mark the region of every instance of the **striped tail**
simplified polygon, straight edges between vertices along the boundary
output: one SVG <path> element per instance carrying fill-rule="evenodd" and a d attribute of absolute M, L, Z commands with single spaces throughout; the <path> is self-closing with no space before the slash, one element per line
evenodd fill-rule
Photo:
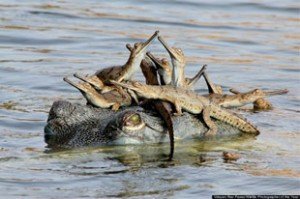
<path fill-rule="evenodd" d="M 249 133 L 253 133 L 257 135 L 259 134 L 259 130 L 252 124 L 245 119 L 241 117 L 229 112 L 229 111 L 222 109 L 219 107 L 215 106 L 211 106 L 210 109 L 210 116 L 214 118 L 229 124 L 235 127 L 244 132 Z"/>

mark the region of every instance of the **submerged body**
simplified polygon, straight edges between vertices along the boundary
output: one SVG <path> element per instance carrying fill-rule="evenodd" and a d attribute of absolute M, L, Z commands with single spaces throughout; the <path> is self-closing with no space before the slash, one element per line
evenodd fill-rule
<path fill-rule="evenodd" d="M 53 103 L 44 132 L 45 132 L 45 141 L 51 149 L 57 147 L 70 148 L 84 146 L 113 145 L 138 144 L 153 143 L 169 142 L 168 134 L 164 123 L 158 115 L 151 111 L 145 110 L 140 107 L 127 107 L 117 112 L 107 109 L 96 108 L 89 106 L 75 104 L 65 101 L 58 101 Z M 174 128 L 174 136 L 176 140 L 185 139 L 190 139 L 194 138 L 199 139 L 204 138 L 207 128 L 201 119 L 194 115 L 185 112 L 180 116 L 172 116 L 172 120 Z M 222 137 L 242 134 L 242 132 L 236 128 L 221 121 L 215 121 L 218 128 L 216 136 Z"/>

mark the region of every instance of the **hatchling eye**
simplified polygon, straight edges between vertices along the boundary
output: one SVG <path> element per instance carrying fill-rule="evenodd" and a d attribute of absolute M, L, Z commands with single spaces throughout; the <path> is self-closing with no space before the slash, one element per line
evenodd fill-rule
<path fill-rule="evenodd" d="M 134 46 L 135 48 L 139 47 L 141 43 L 135 43 Z"/>
<path fill-rule="evenodd" d="M 160 61 L 165 64 L 166 63 L 169 61 L 165 58 L 164 58 Z"/>
<path fill-rule="evenodd" d="M 183 51 L 179 48 L 178 47 L 177 52 L 182 55 L 183 55 Z"/>

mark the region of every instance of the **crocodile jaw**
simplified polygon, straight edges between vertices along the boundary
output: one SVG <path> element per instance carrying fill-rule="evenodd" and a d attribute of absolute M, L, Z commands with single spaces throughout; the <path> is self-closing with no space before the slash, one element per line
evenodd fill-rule
<path fill-rule="evenodd" d="M 144 59 L 146 52 L 147 47 L 148 47 L 157 36 L 159 32 L 160 31 L 156 31 L 146 42 L 142 43 L 136 43 L 134 48 L 132 48 L 128 43 L 126 46 L 131 52 L 130 56 L 127 62 L 124 67 L 123 76 L 121 80 L 130 80 L 133 74 L 137 71 L 140 66 L 142 60 Z"/>

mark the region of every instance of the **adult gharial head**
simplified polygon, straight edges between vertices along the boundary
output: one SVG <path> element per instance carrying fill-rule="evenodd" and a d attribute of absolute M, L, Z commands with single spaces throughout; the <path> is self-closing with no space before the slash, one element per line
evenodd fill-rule
<path fill-rule="evenodd" d="M 142 144 L 152 144 L 156 143 L 169 142 L 167 129 L 164 122 L 155 111 L 144 109 L 138 106 L 126 107 L 116 112 L 109 109 L 96 108 L 88 105 L 83 105 L 67 102 L 69 101 L 56 101 L 52 105 L 44 132 L 45 141 L 50 149 L 65 148 L 73 148 L 90 146 L 113 145 Z M 201 119 L 184 111 L 182 116 L 176 116 L 172 117 L 174 130 L 176 133 L 176 140 L 196 138 L 205 138 L 205 132 L 207 132 L 207 128 Z M 215 121 L 218 127 L 218 136 L 224 136 L 241 135 L 242 132 L 238 129 L 221 121 Z"/>
<path fill-rule="evenodd" d="M 84 106 L 76 104 L 72 104 L 66 101 L 58 101 L 53 103 L 52 107 L 49 113 L 47 124 L 44 129 L 44 135 L 45 141 L 50 148 L 71 148 L 79 146 L 117 145 L 133 144 L 154 143 L 161 141 L 165 136 L 168 141 L 167 133 L 163 133 L 165 130 L 163 123 L 158 117 L 152 116 L 154 113 L 147 113 L 139 107 L 128 107 L 125 109 L 117 112 L 107 109 L 96 108 L 89 106 Z M 149 128 L 150 125 L 153 128 Z"/>

